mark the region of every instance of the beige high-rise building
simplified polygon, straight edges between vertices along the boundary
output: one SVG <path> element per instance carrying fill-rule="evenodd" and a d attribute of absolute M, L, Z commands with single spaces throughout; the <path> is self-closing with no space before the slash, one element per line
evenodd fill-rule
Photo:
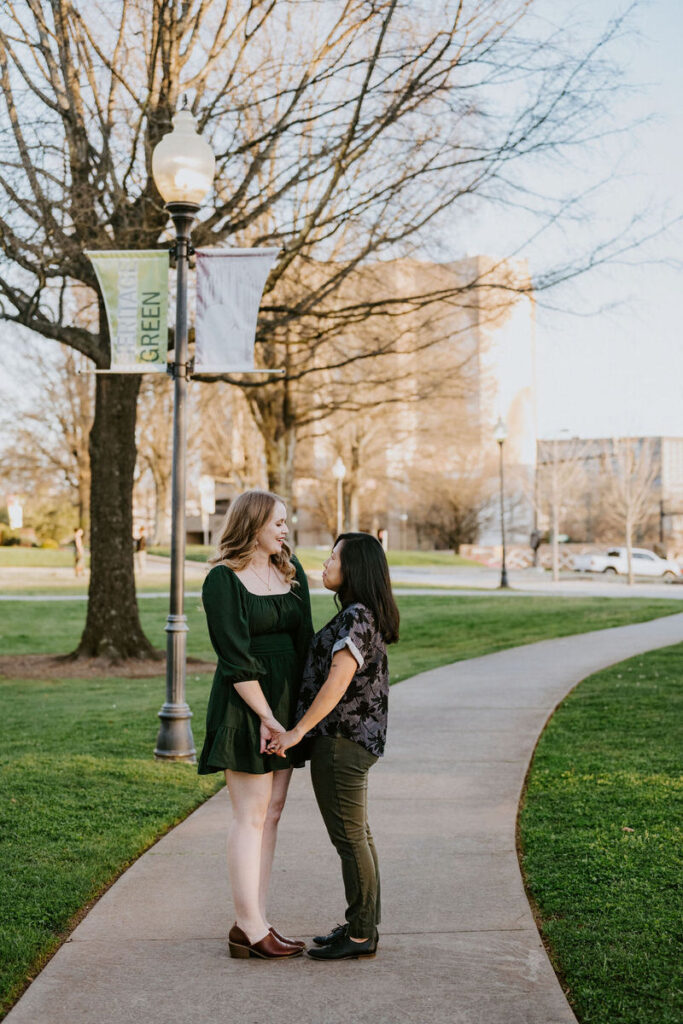
<path fill-rule="evenodd" d="M 319 423 L 302 444 L 296 494 L 299 537 L 302 543 L 327 543 L 335 522 L 335 489 L 330 468 L 340 454 L 345 463 L 345 521 L 353 528 L 389 530 L 390 546 L 420 543 L 416 509 L 440 479 L 450 479 L 455 487 L 470 487 L 474 478 L 490 499 L 480 521 L 479 543 L 496 543 L 501 539 L 498 494 L 498 446 L 493 437 L 494 424 L 502 417 L 509 433 L 504 446 L 506 482 L 506 525 L 511 541 L 526 541 L 534 521 L 530 497 L 536 462 L 536 402 L 534 304 L 526 263 L 497 263 L 489 257 L 477 256 L 445 265 L 403 259 L 367 269 L 374 287 L 385 293 L 424 298 L 406 303 L 396 323 L 392 357 L 384 357 L 381 368 L 361 363 L 348 377 L 349 387 L 364 388 L 367 401 L 360 412 L 340 413 Z M 345 341 L 351 351 L 358 342 L 351 335 Z"/>

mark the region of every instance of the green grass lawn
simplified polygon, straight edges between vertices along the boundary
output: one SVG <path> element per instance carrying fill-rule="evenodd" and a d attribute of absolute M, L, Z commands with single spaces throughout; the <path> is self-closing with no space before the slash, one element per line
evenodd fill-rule
<path fill-rule="evenodd" d="M 480 563 L 464 558 L 449 551 L 404 551 L 391 549 L 387 554 L 387 559 L 390 566 L 442 566 L 446 567 L 463 566 L 480 566 Z M 329 553 L 329 548 L 311 548 L 301 547 L 296 549 L 296 553 L 303 567 L 308 571 L 321 569 L 324 561 Z M 188 545 L 186 551 L 186 559 L 204 562 L 216 552 L 214 546 Z M 168 557 L 171 553 L 169 547 L 151 547 L 150 553 Z"/>
<path fill-rule="evenodd" d="M 165 695 L 162 676 L 153 679 L 57 680 L 50 681 L 0 680 L 0 853 L 4 870 L 0 874 L 0 1006 L 8 1007 L 26 980 L 61 941 L 75 914 L 157 837 L 180 820 L 218 787 L 221 779 L 199 778 L 192 766 L 156 763 L 151 758 L 158 725 L 157 714 Z M 678 601 L 631 599 L 618 600 L 474 596 L 401 597 L 402 640 L 390 653 L 392 682 L 428 668 L 536 640 L 654 618 L 681 610 Z M 0 605 L 0 653 L 66 653 L 75 646 L 84 622 L 85 602 L 7 602 Z M 187 698 L 195 713 L 193 729 L 197 747 L 202 746 L 204 714 L 212 675 L 194 671 L 189 665 Z M 186 602 L 189 623 L 188 650 L 191 655 L 213 660 L 199 599 Z M 167 602 L 165 598 L 139 602 L 143 626 L 154 643 L 163 647 Z M 315 624 L 321 625 L 335 610 L 330 596 L 313 597 Z"/>
<path fill-rule="evenodd" d="M 621 599 L 502 596 L 482 593 L 482 596 L 404 596 L 397 598 L 401 614 L 401 640 L 396 648 L 390 648 L 391 679 L 393 683 L 435 666 L 475 657 L 523 644 L 651 619 L 681 612 L 680 602 L 673 600 Z"/>
<path fill-rule="evenodd" d="M 198 777 L 193 765 L 156 763 L 151 757 L 158 725 L 156 715 L 163 701 L 162 680 L 104 680 L 0 681 L 3 709 L 0 737 L 0 850 L 3 868 L 0 884 L 0 1013 L 5 1012 L 24 983 L 60 943 L 72 917 L 142 851 L 221 786 L 219 777 Z M 189 676 L 188 701 L 198 709 L 205 701 L 209 678 Z M 192 723 L 196 743 L 203 740 L 203 715 L 199 712 Z"/>
<path fill-rule="evenodd" d="M 477 597 L 442 595 L 398 597 L 402 620 L 401 642 L 390 650 L 392 682 L 436 666 L 539 640 L 642 621 L 682 611 L 680 603 L 674 600 L 630 598 L 621 599 L 503 596 L 483 593 Z M 76 601 L 27 603 L 7 601 L 0 606 L 0 654 L 49 653 L 66 654 L 76 646 L 85 619 L 86 603 Z M 199 597 L 190 597 L 185 601 L 189 628 L 187 654 L 210 661 L 214 658 Z M 149 598 L 139 602 L 141 620 L 146 633 L 157 647 L 165 648 L 165 625 L 168 608 L 167 598 Z M 312 601 L 314 620 L 319 628 L 334 612 L 333 596 L 313 594 Z"/>
<path fill-rule="evenodd" d="M 529 890 L 538 908 L 544 936 L 579 1021 L 594 1024 L 676 1024 L 683 1019 L 683 977 L 680 945 L 683 787 L 681 783 L 683 644 L 633 658 L 584 680 L 555 712 L 537 746 L 520 821 L 522 862 Z"/>
<path fill-rule="evenodd" d="M 39 567 L 43 568 L 66 567 L 74 567 L 74 554 L 72 546 L 56 550 L 54 549 L 33 548 L 18 546 L 0 546 L 0 567 Z M 86 555 L 86 565 L 89 564 L 89 555 Z"/>

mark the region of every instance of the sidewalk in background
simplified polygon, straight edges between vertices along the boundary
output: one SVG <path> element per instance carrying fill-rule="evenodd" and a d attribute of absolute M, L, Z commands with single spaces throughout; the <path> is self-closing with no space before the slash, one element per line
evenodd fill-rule
<path fill-rule="evenodd" d="M 480 591 L 500 592 L 502 597 L 509 593 L 544 594 L 562 596 L 598 597 L 633 597 L 683 599 L 683 585 L 668 585 L 661 581 L 639 581 L 631 588 L 622 577 L 603 577 L 571 573 L 563 574 L 557 583 L 553 583 L 549 573 L 532 569 L 513 570 L 508 573 L 511 591 L 498 591 L 501 571 L 485 567 L 392 567 L 390 571 L 396 594 L 434 595 L 443 594 L 475 595 Z M 38 591 L 44 587 L 49 600 L 50 589 L 73 588 L 74 593 L 53 595 L 52 600 L 85 599 L 87 585 L 75 580 L 72 568 L 57 568 L 0 567 L 0 595 L 0 600 L 22 599 L 21 589 Z M 139 598 L 168 596 L 170 565 L 168 559 L 156 556 L 148 556 L 145 574 L 136 576 Z M 207 570 L 207 564 L 188 560 L 185 564 L 186 596 L 198 596 Z M 308 572 L 312 590 L 323 590 L 321 572 Z M 37 595 L 25 595 L 26 599 L 40 599 Z M 12 589 L 12 594 L 1 593 Z"/>

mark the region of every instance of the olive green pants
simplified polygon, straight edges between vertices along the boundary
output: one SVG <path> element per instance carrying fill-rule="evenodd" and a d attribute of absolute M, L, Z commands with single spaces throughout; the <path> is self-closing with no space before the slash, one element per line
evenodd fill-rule
<path fill-rule="evenodd" d="M 378 759 L 355 742 L 339 737 L 317 737 L 312 741 L 311 764 L 311 777 L 316 799 L 330 838 L 340 857 L 347 904 L 346 919 L 350 927 L 350 934 L 356 938 L 368 938 L 374 935 L 376 926 L 380 920 L 380 881 L 377 854 L 367 818 L 367 788 L 368 772 Z"/>

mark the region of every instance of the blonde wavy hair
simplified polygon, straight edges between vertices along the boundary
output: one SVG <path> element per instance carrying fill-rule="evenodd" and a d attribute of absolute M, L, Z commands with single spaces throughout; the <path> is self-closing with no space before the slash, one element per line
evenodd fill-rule
<path fill-rule="evenodd" d="M 272 492 L 254 489 L 243 493 L 231 503 L 223 523 L 215 556 L 208 561 L 210 565 L 223 564 L 235 571 L 240 571 L 247 566 L 258 546 L 257 537 L 270 518 L 276 503 L 279 502 L 286 506 L 284 499 Z M 280 552 L 270 557 L 272 563 L 290 585 L 296 586 L 296 570 L 291 560 L 292 551 L 285 541 Z"/>

